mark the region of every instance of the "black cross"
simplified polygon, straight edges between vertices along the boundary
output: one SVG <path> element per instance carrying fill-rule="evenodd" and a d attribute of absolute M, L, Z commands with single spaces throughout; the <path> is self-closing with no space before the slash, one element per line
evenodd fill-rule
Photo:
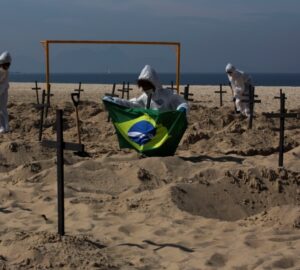
<path fill-rule="evenodd" d="M 130 88 L 130 84 L 131 83 L 127 82 L 127 86 L 126 90 L 127 94 L 127 100 L 129 100 L 129 96 L 131 96 L 129 94 L 132 89 L 133 91 L 133 88 Z"/>
<path fill-rule="evenodd" d="M 82 92 L 85 90 L 81 88 L 81 82 L 79 82 L 79 88 L 78 89 L 74 89 L 75 92 L 78 92 L 79 96 L 78 94 L 78 102 L 80 99 L 81 92 Z"/>
<path fill-rule="evenodd" d="M 223 84 L 218 85 L 220 86 L 220 90 L 219 91 L 215 91 L 215 93 L 218 93 L 220 97 L 220 107 L 224 106 L 223 105 L 223 93 L 227 93 L 227 91 L 223 91 L 222 88 Z"/>
<path fill-rule="evenodd" d="M 43 128 L 44 118 L 44 114 L 45 106 L 46 108 L 47 104 L 45 104 L 46 91 L 44 89 L 42 92 L 42 99 L 41 104 L 36 104 L 35 107 L 40 110 L 40 119 L 39 132 L 39 136 L 38 140 L 41 141 L 42 139 Z"/>
<path fill-rule="evenodd" d="M 122 92 L 121 98 L 123 99 L 124 97 L 124 93 L 126 92 L 125 87 L 125 82 L 123 82 L 122 89 L 118 89 L 117 91 Z"/>
<path fill-rule="evenodd" d="M 191 85 L 187 84 L 184 88 L 184 92 L 181 92 L 179 93 L 183 95 L 185 100 L 188 101 L 193 101 L 193 99 L 189 99 L 189 96 L 193 96 L 195 94 L 189 93 L 189 86 Z"/>
<path fill-rule="evenodd" d="M 126 85 L 125 82 L 123 82 L 122 89 L 118 89 L 118 91 L 122 92 L 122 99 L 124 98 L 124 94 L 126 91 L 127 95 L 127 100 L 129 100 L 129 94 L 130 90 L 131 90 L 133 89 L 129 87 L 129 83 L 128 81 Z"/>
<path fill-rule="evenodd" d="M 167 87 L 167 89 L 175 90 L 174 85 L 172 80 L 171 83 L 171 87 Z"/>
<path fill-rule="evenodd" d="M 248 94 L 244 95 L 244 96 L 249 98 L 245 99 L 244 99 L 241 101 L 249 104 L 250 117 L 249 115 L 248 122 L 248 129 L 252 129 L 253 118 L 254 112 L 254 104 L 257 103 L 261 103 L 261 100 L 254 99 L 258 97 L 258 95 L 255 95 L 255 87 L 253 85 L 249 84 L 250 85 L 245 85 L 245 88 L 248 89 Z"/>
<path fill-rule="evenodd" d="M 116 85 L 114 82 L 113 86 L 112 91 L 111 93 L 105 93 L 105 96 L 117 97 L 119 96 L 115 94 L 115 91 Z M 108 114 L 107 122 L 111 121 L 110 120 L 110 117 Z"/>
<path fill-rule="evenodd" d="M 284 149 L 284 136 L 285 122 L 285 118 L 295 118 L 300 119 L 300 114 L 298 113 L 287 113 L 286 109 L 285 108 L 285 102 L 286 98 L 284 92 L 283 94 L 282 89 L 280 89 L 280 97 L 274 97 L 277 99 L 279 98 L 280 100 L 280 113 L 262 113 L 268 118 L 280 118 L 280 127 L 279 146 L 279 158 L 278 165 L 279 167 L 283 167 Z"/>
<path fill-rule="evenodd" d="M 47 98 L 47 103 L 45 115 L 46 119 L 48 115 L 48 109 L 50 106 L 50 97 L 54 95 L 52 94 L 51 94 L 50 90 L 51 86 L 49 83 L 47 86 L 47 93 L 45 94 Z"/>
<path fill-rule="evenodd" d="M 105 96 L 117 97 L 119 96 L 115 94 L 115 89 L 116 85 L 114 82 L 113 86 L 112 91 L 111 93 L 105 93 Z"/>
<path fill-rule="evenodd" d="M 62 237 L 65 233 L 64 207 L 64 150 L 70 150 L 82 152 L 84 151 L 84 145 L 80 144 L 64 142 L 63 137 L 63 110 L 56 110 L 56 121 L 57 141 L 42 140 L 42 146 L 53 148 L 57 148 L 57 196 L 58 218 L 58 232 Z"/>
<path fill-rule="evenodd" d="M 37 104 L 39 104 L 39 95 L 38 90 L 41 90 L 40 86 L 39 88 L 38 85 L 37 81 L 35 81 L 35 87 L 34 87 L 31 89 L 36 91 Z"/>
<path fill-rule="evenodd" d="M 80 129 L 79 120 L 78 107 L 80 99 L 80 92 L 78 93 L 71 93 L 71 97 L 73 102 L 74 108 L 75 106 L 76 118 L 77 133 L 78 137 L 78 143 L 81 144 L 81 140 Z"/>

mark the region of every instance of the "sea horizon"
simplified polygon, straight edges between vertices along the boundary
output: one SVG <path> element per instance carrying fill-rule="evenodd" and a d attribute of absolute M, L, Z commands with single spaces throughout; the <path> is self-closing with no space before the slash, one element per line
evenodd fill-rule
<path fill-rule="evenodd" d="M 124 82 L 126 83 L 135 84 L 139 74 L 137 73 L 131 73 L 104 72 L 100 73 L 50 73 L 50 83 L 78 83 L 80 82 L 84 84 L 114 84 L 112 83 L 120 84 Z M 300 73 L 252 73 L 250 75 L 255 85 L 264 86 L 300 86 Z M 189 84 L 190 85 L 211 85 L 228 84 L 228 80 L 225 73 L 203 73 L 189 72 L 189 73 L 180 73 L 180 84 L 183 85 Z M 11 72 L 10 77 L 10 82 L 45 82 L 46 78 L 45 73 L 33 73 Z M 160 73 L 159 76 L 160 80 L 163 85 L 168 85 L 175 84 L 176 78 L 176 74 L 172 73 Z"/>

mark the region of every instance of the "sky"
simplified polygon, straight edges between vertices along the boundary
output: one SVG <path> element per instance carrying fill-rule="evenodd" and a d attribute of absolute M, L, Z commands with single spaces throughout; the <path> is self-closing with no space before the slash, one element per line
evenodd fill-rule
<path fill-rule="evenodd" d="M 1 0 L 1 22 L 0 51 L 8 50 L 13 58 L 12 71 L 28 73 L 35 72 L 45 73 L 45 53 L 40 41 L 45 40 L 118 40 L 141 41 L 162 41 L 181 42 L 181 72 L 210 73 L 222 73 L 227 63 L 230 62 L 238 68 L 247 72 L 264 73 L 300 73 L 300 0 L 294 0 L 167 0 L 9 0 Z M 173 47 L 136 45 L 92 45 L 56 44 L 50 46 L 50 60 L 51 72 L 139 72 L 145 64 L 150 64 L 159 72 L 175 72 L 176 64 L 176 52 Z"/>

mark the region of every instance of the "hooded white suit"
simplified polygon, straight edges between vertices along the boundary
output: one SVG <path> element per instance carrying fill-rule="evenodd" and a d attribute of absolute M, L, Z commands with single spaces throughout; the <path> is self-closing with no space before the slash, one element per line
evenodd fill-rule
<path fill-rule="evenodd" d="M 142 70 L 138 78 L 139 79 L 146 80 L 152 83 L 155 88 L 152 93 L 150 108 L 151 109 L 162 111 L 166 111 L 183 109 L 188 112 L 188 105 L 184 98 L 176 94 L 170 89 L 164 89 L 159 81 L 156 71 L 150 66 L 146 65 Z M 128 100 L 118 98 L 104 97 L 105 100 L 111 101 L 124 106 L 134 108 L 146 108 L 147 105 L 148 95 L 144 93 L 138 97 Z"/>
<path fill-rule="evenodd" d="M 8 99 L 9 79 L 9 72 L 1 67 L 0 68 L 0 133 L 7 132 L 9 131 L 8 116 L 7 105 Z M 11 62 L 11 57 L 9 53 L 7 52 L 3 52 L 0 56 L 0 65 L 8 63 L 10 64 Z"/>
<path fill-rule="evenodd" d="M 249 116 L 250 115 L 249 104 L 248 102 L 242 102 L 243 99 L 247 99 L 248 97 L 242 95 L 246 95 L 249 94 L 249 85 L 252 85 L 252 81 L 250 76 L 242 71 L 236 69 L 233 65 L 229 63 L 225 68 L 226 72 L 232 72 L 232 74 L 228 74 L 228 78 L 231 84 L 235 100 L 236 107 L 237 111 L 239 111 L 243 114 L 247 116 Z"/>

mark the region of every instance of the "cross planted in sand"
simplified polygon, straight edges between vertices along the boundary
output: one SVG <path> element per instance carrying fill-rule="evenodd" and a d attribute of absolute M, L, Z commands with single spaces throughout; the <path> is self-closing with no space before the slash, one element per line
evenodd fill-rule
<path fill-rule="evenodd" d="M 78 93 L 78 100 L 80 100 L 81 92 L 84 92 L 84 89 L 81 88 L 81 82 L 79 82 L 79 88 L 78 89 L 74 89 L 74 91 Z"/>
<path fill-rule="evenodd" d="M 279 156 L 278 165 L 279 167 L 283 167 L 284 144 L 284 136 L 285 122 L 285 118 L 295 118 L 300 119 L 300 114 L 298 113 L 287 113 L 287 111 L 285 108 L 285 102 L 286 98 L 284 92 L 283 94 L 282 89 L 280 89 L 280 95 L 279 97 L 275 97 L 276 99 L 280 99 L 280 112 L 278 113 L 262 113 L 268 118 L 280 118 L 280 125 L 279 132 L 280 130 L 279 143 Z"/>
<path fill-rule="evenodd" d="M 247 97 L 247 98 L 242 100 L 242 102 L 250 104 L 249 105 L 249 107 L 250 115 L 248 119 L 248 129 L 252 129 L 253 118 L 254 114 L 254 104 L 257 103 L 261 103 L 261 100 L 256 99 L 254 99 L 258 97 L 258 95 L 255 95 L 255 87 L 251 85 L 244 86 L 248 88 L 248 94 L 242 96 Z"/>
<path fill-rule="evenodd" d="M 167 87 L 167 89 L 171 89 L 172 91 L 176 89 L 175 87 L 174 89 L 174 85 L 172 80 L 171 82 L 171 86 L 169 87 Z"/>
<path fill-rule="evenodd" d="M 122 92 L 121 98 L 123 99 L 126 92 L 127 94 L 127 100 L 129 100 L 129 93 L 132 89 L 133 91 L 133 89 L 129 87 L 129 82 L 127 82 L 127 88 L 125 82 L 123 82 L 122 89 L 118 89 L 119 92 Z"/>
<path fill-rule="evenodd" d="M 45 104 L 45 101 L 46 93 L 44 89 L 42 93 L 42 98 L 41 103 L 35 105 L 36 108 L 40 110 L 40 119 L 39 132 L 39 136 L 38 140 L 41 141 L 42 139 L 43 128 L 44 120 L 44 111 L 47 105 L 48 107 L 48 104 Z"/>
<path fill-rule="evenodd" d="M 116 88 L 115 90 L 116 86 L 116 85 L 114 82 L 113 86 L 112 91 L 111 93 L 105 93 L 105 96 L 118 97 L 120 97 L 116 94 L 115 93 Z M 108 114 L 107 121 L 108 123 L 110 121 L 110 117 Z"/>
<path fill-rule="evenodd" d="M 38 88 L 38 84 L 36 80 L 35 82 L 35 87 L 34 87 L 31 89 L 36 91 L 37 104 L 39 104 L 39 95 L 38 91 L 42 89 L 39 87 Z"/>
<path fill-rule="evenodd" d="M 184 88 L 184 92 L 179 93 L 182 94 L 185 100 L 188 101 L 193 101 L 193 99 L 190 99 L 189 96 L 193 96 L 195 94 L 189 93 L 189 89 L 190 85 L 188 83 Z"/>
<path fill-rule="evenodd" d="M 64 210 L 64 150 L 71 150 L 80 152 L 84 152 L 84 145 L 82 144 L 64 142 L 63 137 L 63 110 L 56 110 L 56 125 L 57 139 L 56 141 L 44 140 L 42 142 L 42 146 L 53 148 L 57 148 L 57 196 L 58 218 L 58 232 L 62 237 L 65 233 Z"/>
<path fill-rule="evenodd" d="M 47 98 L 47 104 L 45 112 L 45 116 L 47 119 L 48 115 L 48 110 L 50 107 L 50 99 L 53 95 L 54 97 L 54 94 L 51 94 L 50 88 L 51 90 L 51 85 L 49 82 L 47 85 L 47 91 L 46 91 L 47 93 L 45 94 Z"/>
<path fill-rule="evenodd" d="M 223 91 L 222 88 L 223 85 L 225 86 L 225 84 L 223 84 L 218 85 L 220 86 L 220 90 L 219 91 L 215 91 L 215 93 L 219 94 L 220 98 L 220 107 L 224 106 L 223 105 L 223 94 L 227 93 L 227 91 Z"/>

